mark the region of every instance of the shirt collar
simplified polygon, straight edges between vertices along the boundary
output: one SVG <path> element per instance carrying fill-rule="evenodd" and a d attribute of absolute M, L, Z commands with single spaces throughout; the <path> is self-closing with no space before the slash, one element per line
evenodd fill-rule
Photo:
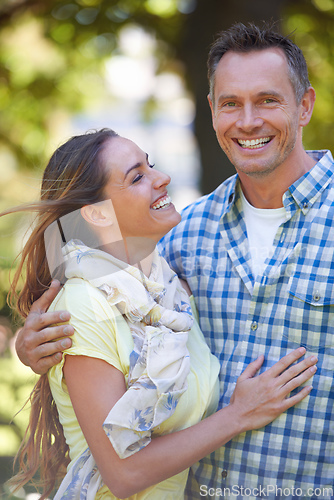
<path fill-rule="evenodd" d="M 239 178 L 237 173 L 230 178 L 230 182 L 227 185 L 226 191 L 224 193 L 222 199 L 222 212 L 223 214 L 230 211 L 236 199 L 236 195 L 237 183 L 239 184 Z"/>
<path fill-rule="evenodd" d="M 306 152 L 317 162 L 314 167 L 291 185 L 288 190 L 283 196 L 283 206 L 287 209 L 294 201 L 305 215 L 312 206 L 334 176 L 333 167 L 333 158 L 331 152 L 328 150 L 315 150 Z"/>
<path fill-rule="evenodd" d="M 333 165 L 334 161 L 330 150 L 311 150 L 306 153 L 316 161 L 316 165 L 293 184 L 290 187 L 283 195 L 283 206 L 288 210 L 289 206 L 297 204 L 305 215 L 333 177 L 334 173 Z M 231 179 L 226 191 L 223 203 L 223 213 L 230 211 L 232 206 L 237 199 L 237 190 L 240 183 L 238 174 L 235 174 Z"/>

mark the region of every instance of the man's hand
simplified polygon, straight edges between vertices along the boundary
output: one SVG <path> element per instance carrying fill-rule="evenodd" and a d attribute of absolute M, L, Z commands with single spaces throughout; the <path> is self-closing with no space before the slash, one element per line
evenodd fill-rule
<path fill-rule="evenodd" d="M 60 283 L 56 280 L 51 283 L 50 287 L 32 306 L 23 328 L 19 331 L 15 345 L 18 356 L 22 363 L 31 367 L 34 372 L 38 374 L 43 374 L 47 372 L 49 368 L 58 363 L 62 358 L 62 351 L 70 347 L 73 342 L 67 336 L 72 335 L 74 331 L 73 327 L 67 324 L 63 325 L 58 325 L 69 321 L 71 315 L 66 311 L 46 312 L 54 298 L 55 298 L 60 289 Z M 56 324 L 58 326 L 51 326 Z"/>

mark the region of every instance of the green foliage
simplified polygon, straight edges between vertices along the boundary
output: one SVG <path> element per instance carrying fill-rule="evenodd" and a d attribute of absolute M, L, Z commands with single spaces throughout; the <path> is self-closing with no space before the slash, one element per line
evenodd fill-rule
<path fill-rule="evenodd" d="M 23 365 L 16 357 L 12 356 L 2 357 L 0 363 L 0 438 L 2 454 L 7 455 L 11 455 L 15 454 L 18 445 L 21 441 L 27 424 L 27 420 L 28 408 L 19 412 L 27 400 L 34 384 L 35 377 L 31 370 Z M 8 433 L 8 426 L 9 425 L 10 432 Z"/>
<path fill-rule="evenodd" d="M 17 4 L 6 1 L 0 10 L 0 108 L 3 116 L 0 122 L 0 143 L 9 147 L 17 160 L 19 166 L 29 166 L 40 165 L 48 150 L 48 142 L 54 133 L 58 114 L 71 114 L 100 99 L 104 92 L 103 71 L 103 60 L 117 52 L 119 30 L 126 25 L 135 23 L 141 25 L 152 32 L 159 33 L 161 38 L 170 42 L 176 38 L 181 22 L 176 0 L 148 0 L 144 2 L 136 0 L 104 1 L 98 0 L 77 0 L 72 2 L 52 0 L 48 2 L 27 0 Z"/>
<path fill-rule="evenodd" d="M 311 122 L 304 130 L 303 142 L 307 149 L 331 149 L 333 153 L 334 145 L 333 99 L 334 91 L 334 0 L 313 0 L 311 1 L 300 1 L 288 6 L 284 20 L 284 29 L 287 34 L 293 32 L 293 39 L 302 49 L 308 64 L 310 81 L 317 94 L 316 102 Z"/>
<path fill-rule="evenodd" d="M 29 404 L 22 410 L 36 381 L 36 377 L 29 368 L 25 367 L 16 357 L 12 355 L 8 347 L 0 358 L 0 455 L 2 456 L 3 468 L 0 474 L 0 497 L 4 481 L 10 477 L 11 471 L 10 460 L 5 461 L 5 457 L 13 457 L 15 454 L 22 439 L 27 426 L 29 411 Z M 2 325 L 0 320 L 0 338 L 3 333 Z"/>
<path fill-rule="evenodd" d="M 182 43 L 182 34 L 190 12 L 196 8 L 195 0 L 71 0 L 27 0 L 17 3 L 6 0 L 0 9 L 0 106 L 2 117 L 0 121 L 0 144 L 6 145 L 13 154 L 18 166 L 31 168 L 41 165 L 50 151 L 50 138 L 59 136 L 59 117 L 69 116 L 87 106 L 93 106 L 104 95 L 103 64 L 106 57 L 117 55 L 120 30 L 126 25 L 137 24 L 154 34 L 159 43 L 158 48 L 161 64 L 164 64 L 166 52 L 171 58 Z M 311 79 L 318 93 L 318 98 L 313 120 L 305 133 L 305 141 L 309 147 L 329 147 L 332 141 L 331 106 L 333 91 L 333 67 L 334 11 L 333 0 L 300 0 L 286 3 L 283 26 L 286 33 L 296 30 L 295 39 L 304 51 L 309 64 Z"/>

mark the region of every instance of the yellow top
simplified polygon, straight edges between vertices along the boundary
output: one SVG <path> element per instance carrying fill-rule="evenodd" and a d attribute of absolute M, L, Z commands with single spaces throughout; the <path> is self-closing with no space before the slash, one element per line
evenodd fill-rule
<path fill-rule="evenodd" d="M 129 368 L 129 360 L 133 347 L 133 339 L 127 323 L 115 306 L 111 306 L 102 292 L 83 279 L 73 278 L 67 282 L 52 304 L 49 310 L 68 310 L 71 314 L 70 323 L 76 331 L 72 337 L 72 347 L 64 351 L 65 355 L 82 355 L 101 359 L 109 363 L 122 372 L 127 379 Z M 190 354 L 191 368 L 187 381 L 189 387 L 181 397 L 174 413 L 154 431 L 155 436 L 165 434 L 191 426 L 216 410 L 219 396 L 218 375 L 220 367 L 218 359 L 212 355 L 196 322 L 190 331 L 187 346 Z M 57 406 L 66 441 L 70 449 L 71 464 L 85 451 L 88 446 L 75 415 L 67 389 L 62 370 L 65 356 L 62 362 L 50 369 L 48 375 L 51 390 Z M 131 497 L 131 500 L 180 500 L 184 498 L 184 490 L 188 475 L 188 469 Z M 103 486 L 96 495 L 96 500 L 116 499 L 107 487 Z M 191 297 L 192 308 L 196 316 L 195 304 Z"/>

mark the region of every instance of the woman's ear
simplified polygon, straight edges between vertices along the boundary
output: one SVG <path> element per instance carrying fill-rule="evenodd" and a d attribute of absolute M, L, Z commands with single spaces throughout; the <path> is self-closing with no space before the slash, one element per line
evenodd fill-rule
<path fill-rule="evenodd" d="M 107 227 L 112 225 L 113 223 L 112 217 L 108 205 L 103 201 L 90 205 L 86 205 L 80 209 L 81 215 L 87 222 L 93 225 L 101 227 Z"/>

